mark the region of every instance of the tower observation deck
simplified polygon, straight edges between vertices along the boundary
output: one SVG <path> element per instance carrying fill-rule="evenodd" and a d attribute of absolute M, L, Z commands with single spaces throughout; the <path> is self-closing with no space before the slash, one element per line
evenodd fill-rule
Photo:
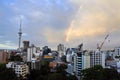
<path fill-rule="evenodd" d="M 20 51 L 21 46 L 21 42 L 22 34 L 21 22 L 22 22 L 20 18 L 20 26 L 18 34 L 19 36 L 19 43 L 18 48 Z"/>

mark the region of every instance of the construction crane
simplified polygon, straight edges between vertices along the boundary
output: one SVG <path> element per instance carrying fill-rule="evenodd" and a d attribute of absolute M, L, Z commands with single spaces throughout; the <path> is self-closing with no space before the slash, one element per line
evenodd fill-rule
<path fill-rule="evenodd" d="M 109 35 L 108 33 L 105 37 L 105 38 L 101 44 L 102 45 L 97 44 L 97 49 L 100 51 L 104 44 Z"/>

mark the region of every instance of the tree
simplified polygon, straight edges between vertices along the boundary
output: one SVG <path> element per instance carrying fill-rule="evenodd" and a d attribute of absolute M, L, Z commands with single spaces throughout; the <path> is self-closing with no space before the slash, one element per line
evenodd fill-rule
<path fill-rule="evenodd" d="M 48 80 L 66 80 L 66 76 L 64 74 L 64 76 L 60 73 L 51 73 L 50 75 L 49 73 Z"/>
<path fill-rule="evenodd" d="M 10 61 L 22 61 L 22 59 L 20 55 L 11 55 L 10 57 Z"/>
<path fill-rule="evenodd" d="M 43 63 L 41 65 L 41 70 L 40 70 L 42 75 L 47 75 L 50 71 L 49 65 L 49 61 L 43 60 Z"/>
<path fill-rule="evenodd" d="M 49 63 L 50 62 L 46 61 L 42 60 L 44 61 L 41 63 L 41 69 L 39 70 L 31 70 L 29 75 L 28 76 L 28 80 L 77 80 L 76 76 L 71 75 L 69 76 L 65 75 L 67 74 L 65 70 L 66 68 L 67 70 L 67 65 L 63 64 L 59 65 L 56 69 L 58 71 L 54 72 L 50 72 Z"/>
<path fill-rule="evenodd" d="M 28 79 L 31 80 L 37 80 L 37 77 L 40 76 L 40 70 L 31 70 L 29 76 L 28 74 Z"/>
<path fill-rule="evenodd" d="M 62 73 L 63 75 L 66 74 L 65 68 L 66 69 L 67 69 L 67 65 L 63 64 L 61 64 L 61 65 L 56 67 L 56 71 L 59 73 Z"/>
<path fill-rule="evenodd" d="M 18 80 L 18 79 L 14 71 L 12 70 L 14 69 L 7 69 L 5 64 L 0 64 L 0 80 Z"/>
<path fill-rule="evenodd" d="M 76 76 L 74 75 L 70 75 L 66 77 L 68 78 L 65 80 L 78 80 Z"/>
<path fill-rule="evenodd" d="M 49 66 L 49 62 L 47 61 L 43 61 L 41 64 L 41 69 L 39 70 L 31 70 L 29 75 L 28 76 L 28 80 L 47 80 L 48 76 L 48 75 L 50 72 Z"/>
<path fill-rule="evenodd" d="M 102 66 L 98 65 L 96 66 L 92 67 L 94 68 L 89 68 L 81 71 L 81 80 L 120 80 L 120 78 L 118 72 L 114 69 L 103 69 Z"/>
<path fill-rule="evenodd" d="M 107 69 L 104 69 L 103 75 L 104 73 L 104 79 L 102 80 L 109 80 L 107 79 L 112 80 L 120 80 L 120 78 L 118 72 L 114 69 L 109 69 L 105 68 Z"/>
<path fill-rule="evenodd" d="M 102 80 L 103 76 L 102 72 L 103 70 L 102 66 L 98 65 L 94 66 L 93 68 L 89 68 L 81 71 L 81 79 L 84 80 Z"/>

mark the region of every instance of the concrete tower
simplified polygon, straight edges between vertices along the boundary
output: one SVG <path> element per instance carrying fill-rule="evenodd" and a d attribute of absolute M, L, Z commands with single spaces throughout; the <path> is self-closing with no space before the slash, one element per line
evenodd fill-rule
<path fill-rule="evenodd" d="M 19 36 L 19 46 L 18 47 L 20 51 L 21 44 L 21 40 L 22 34 L 21 23 L 22 22 L 20 18 L 20 26 L 18 34 Z"/>

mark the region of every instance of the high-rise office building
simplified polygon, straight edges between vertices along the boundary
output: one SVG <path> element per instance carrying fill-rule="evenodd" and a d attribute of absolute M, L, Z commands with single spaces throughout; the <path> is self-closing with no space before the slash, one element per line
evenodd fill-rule
<path fill-rule="evenodd" d="M 66 55 L 66 54 L 65 50 L 66 52 L 64 45 L 63 44 L 60 44 L 57 46 L 57 50 L 59 54 L 59 57 L 63 57 L 61 56 Z"/>
<path fill-rule="evenodd" d="M 34 57 L 34 55 L 36 52 L 36 47 L 34 46 L 30 46 L 32 47 L 27 48 L 27 62 L 31 62 Z"/>
<path fill-rule="evenodd" d="M 63 44 L 59 44 L 58 47 L 58 49 L 56 50 L 60 51 L 64 51 L 64 45 Z"/>
<path fill-rule="evenodd" d="M 23 46 L 24 52 L 27 52 L 27 48 L 29 47 L 29 41 L 23 41 Z"/>
<path fill-rule="evenodd" d="M 47 46 L 45 46 L 41 49 L 43 49 L 43 56 L 46 55 L 48 55 L 48 53 L 51 53 L 51 49 Z"/>
<path fill-rule="evenodd" d="M 27 48 L 27 63 L 29 67 L 30 71 L 31 69 L 35 69 L 40 70 L 41 66 L 41 62 L 40 61 L 41 59 L 39 51 L 39 47 L 33 46 L 34 45 L 30 46 L 31 47 Z"/>

